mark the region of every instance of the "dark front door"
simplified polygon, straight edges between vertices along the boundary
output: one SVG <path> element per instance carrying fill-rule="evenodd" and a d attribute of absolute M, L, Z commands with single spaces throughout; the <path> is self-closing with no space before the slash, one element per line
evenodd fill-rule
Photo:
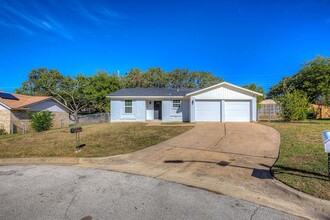
<path fill-rule="evenodd" d="M 161 101 L 154 101 L 154 119 L 158 120 L 157 119 L 161 120 L 162 119 L 162 115 L 161 108 L 162 110 L 162 105 Z"/>

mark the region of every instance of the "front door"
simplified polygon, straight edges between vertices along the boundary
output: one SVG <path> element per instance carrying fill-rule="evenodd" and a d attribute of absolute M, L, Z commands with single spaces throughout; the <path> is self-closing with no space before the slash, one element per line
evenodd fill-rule
<path fill-rule="evenodd" d="M 162 110 L 162 105 L 161 101 L 154 101 L 154 119 L 158 120 L 156 119 L 160 120 L 162 119 L 162 115 L 161 108 Z"/>

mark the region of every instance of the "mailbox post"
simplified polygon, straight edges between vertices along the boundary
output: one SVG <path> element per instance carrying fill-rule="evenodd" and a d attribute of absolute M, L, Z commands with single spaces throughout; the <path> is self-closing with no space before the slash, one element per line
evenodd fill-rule
<path fill-rule="evenodd" d="M 76 147 L 79 148 L 80 146 L 80 132 L 82 132 L 82 127 L 74 127 L 70 129 L 70 133 L 75 134 L 76 134 Z"/>
<path fill-rule="evenodd" d="M 325 150 L 325 151 L 328 155 L 328 175 L 330 180 L 330 130 L 326 130 L 328 131 L 324 131 L 322 135 L 323 142 Z"/>

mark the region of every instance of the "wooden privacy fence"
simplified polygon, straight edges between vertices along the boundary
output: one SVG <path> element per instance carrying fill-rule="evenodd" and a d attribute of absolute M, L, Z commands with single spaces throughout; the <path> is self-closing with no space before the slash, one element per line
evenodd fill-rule
<path fill-rule="evenodd" d="M 329 119 L 330 117 L 330 107 L 322 105 L 320 105 L 312 104 L 311 106 L 315 113 L 315 118 L 318 119 Z"/>

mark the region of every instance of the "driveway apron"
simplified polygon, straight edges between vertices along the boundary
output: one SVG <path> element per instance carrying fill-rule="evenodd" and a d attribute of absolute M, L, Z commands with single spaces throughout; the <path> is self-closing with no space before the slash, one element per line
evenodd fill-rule
<path fill-rule="evenodd" d="M 297 191 L 273 179 L 269 171 L 270 167 L 274 164 L 278 156 L 280 141 L 280 134 L 272 128 L 255 123 L 197 123 L 194 128 L 176 137 L 148 148 L 128 154 L 102 158 L 81 158 L 79 166 L 89 166 L 129 173 L 144 175 L 201 188 L 253 202 L 303 217 L 312 218 L 327 219 L 330 214 L 330 202 L 313 197 Z"/>

